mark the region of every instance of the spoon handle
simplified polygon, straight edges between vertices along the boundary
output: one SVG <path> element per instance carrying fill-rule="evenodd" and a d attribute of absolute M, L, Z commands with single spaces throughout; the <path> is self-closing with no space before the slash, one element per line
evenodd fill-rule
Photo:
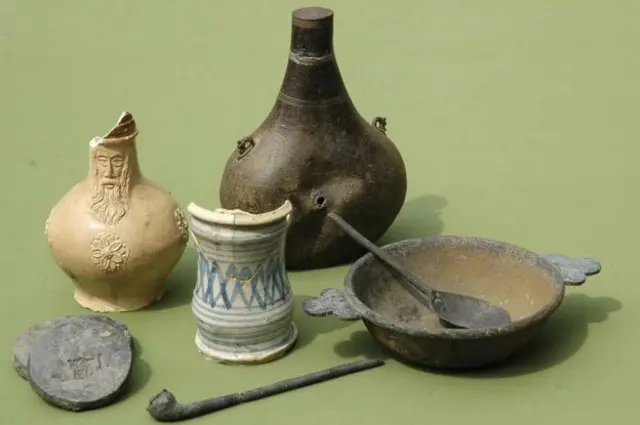
<path fill-rule="evenodd" d="M 341 229 L 357 242 L 393 269 L 405 279 L 398 280 L 406 290 L 426 307 L 433 311 L 432 302 L 432 290 L 423 286 L 418 278 L 401 265 L 395 261 L 385 252 L 365 237 L 335 213 L 329 213 L 328 217 L 341 227 Z"/>

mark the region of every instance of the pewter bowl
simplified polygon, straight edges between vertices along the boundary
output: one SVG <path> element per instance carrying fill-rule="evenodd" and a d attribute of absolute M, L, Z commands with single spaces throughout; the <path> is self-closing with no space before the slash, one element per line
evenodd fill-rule
<path fill-rule="evenodd" d="M 535 337 L 544 323 L 562 302 L 566 286 L 576 286 L 586 282 L 587 276 L 599 273 L 601 269 L 599 262 L 588 258 L 573 259 L 560 255 L 539 255 L 520 247 L 502 242 L 475 237 L 440 236 L 406 240 L 387 245 L 381 248 L 402 263 L 428 284 L 437 289 L 478 297 L 505 308 L 510 314 L 512 323 L 503 327 L 476 329 L 451 328 L 440 322 L 435 315 L 412 297 L 397 281 L 396 275 L 370 253 L 363 256 L 352 265 L 345 279 L 344 289 L 329 288 L 322 291 L 319 297 L 307 301 L 303 306 L 306 313 L 313 316 L 332 315 L 344 320 L 361 320 L 375 340 L 396 356 L 410 363 L 433 368 L 450 369 L 468 369 L 491 365 L 504 360 L 522 348 Z"/>

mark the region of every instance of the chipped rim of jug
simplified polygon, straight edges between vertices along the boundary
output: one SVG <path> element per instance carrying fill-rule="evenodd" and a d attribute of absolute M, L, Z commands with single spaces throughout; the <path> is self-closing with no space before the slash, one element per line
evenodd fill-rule
<path fill-rule="evenodd" d="M 221 208 L 211 210 L 201 207 L 193 202 L 189 203 L 187 210 L 191 216 L 201 221 L 206 222 L 220 224 L 240 226 L 261 226 L 267 224 L 276 222 L 284 219 L 288 219 L 292 210 L 292 204 L 287 199 L 283 204 L 275 210 L 263 213 L 255 214 L 249 213 L 239 209 L 230 210 Z"/>

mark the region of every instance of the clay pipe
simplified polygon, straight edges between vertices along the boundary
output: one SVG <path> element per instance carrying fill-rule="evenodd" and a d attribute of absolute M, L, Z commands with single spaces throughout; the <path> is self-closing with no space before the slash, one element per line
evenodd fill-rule
<path fill-rule="evenodd" d="M 435 313 L 441 321 L 462 328 L 486 328 L 503 326 L 510 324 L 510 317 L 508 312 L 502 308 L 491 304 L 479 298 L 437 290 L 426 286 L 420 279 L 396 261 L 392 257 L 369 240 L 335 213 L 329 213 L 328 217 L 336 223 L 344 232 L 388 266 L 401 277 L 398 281 L 416 300 Z"/>
<path fill-rule="evenodd" d="M 264 398 L 347 375 L 383 365 L 385 361 L 378 359 L 372 359 L 339 365 L 319 371 L 242 392 L 234 393 L 196 402 L 185 404 L 180 404 L 172 393 L 165 389 L 150 399 L 147 410 L 154 419 L 160 422 L 172 422 L 190 419 L 212 413 L 244 403 Z"/>

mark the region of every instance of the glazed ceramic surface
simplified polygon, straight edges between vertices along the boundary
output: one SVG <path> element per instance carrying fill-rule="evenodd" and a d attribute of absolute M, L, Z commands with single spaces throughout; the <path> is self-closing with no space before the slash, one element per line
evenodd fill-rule
<path fill-rule="evenodd" d="M 189 237 L 188 226 L 181 210 L 170 194 L 144 177 L 139 166 L 136 146 L 137 126 L 132 115 L 126 111 L 107 135 L 95 138 L 90 142 L 89 173 L 86 179 L 70 190 L 52 210 L 45 224 L 45 234 L 55 261 L 72 280 L 75 286 L 74 298 L 83 307 L 100 312 L 112 312 L 138 310 L 161 298 L 165 291 L 165 279 L 181 257 Z"/>
<path fill-rule="evenodd" d="M 385 252 L 402 263 L 436 289 L 480 298 L 508 310 L 512 323 L 506 326 L 477 329 L 464 329 L 447 327 L 429 310 L 406 291 L 386 266 L 370 254 L 363 256 L 350 269 L 345 279 L 344 289 L 329 288 L 322 291 L 321 296 L 306 303 L 304 309 L 308 314 L 316 316 L 332 315 L 347 320 L 362 319 L 373 338 L 400 358 L 419 365 L 438 368 L 469 369 L 496 363 L 505 359 L 523 347 L 535 336 L 547 319 L 559 306 L 563 299 L 566 285 L 579 285 L 585 282 L 588 276 L 599 273 L 602 268 L 597 261 L 587 258 L 572 259 L 561 255 L 539 255 L 514 245 L 482 238 L 447 236 L 407 240 L 381 247 Z"/>
<path fill-rule="evenodd" d="M 228 160 L 220 184 L 220 200 L 222 208 L 239 209 L 252 213 L 260 213 L 277 208 L 286 200 L 292 201 L 293 209 L 287 240 L 286 264 L 289 268 L 302 269 L 324 268 L 354 260 L 365 251 L 326 218 L 326 212 L 335 212 L 359 229 L 369 239 L 375 241 L 386 232 L 402 208 L 406 196 L 407 180 L 404 161 L 398 149 L 386 133 L 386 119 L 378 117 L 370 123 L 362 117 L 354 105 L 341 76 L 333 46 L 334 22 L 333 12 L 327 8 L 311 7 L 295 10 L 292 15 L 290 49 L 286 71 L 275 105 L 259 128 L 240 141 Z"/>
<path fill-rule="evenodd" d="M 259 363 L 274 360 L 284 355 L 296 343 L 297 331 L 293 321 L 293 296 L 284 261 L 286 235 L 292 206 L 287 200 L 283 205 L 273 211 L 256 215 L 237 210 L 218 209 L 210 211 L 191 203 L 187 208 L 191 218 L 191 229 L 197 248 L 197 282 L 193 293 L 192 308 L 197 324 L 195 343 L 198 350 L 206 358 L 225 363 Z"/>

